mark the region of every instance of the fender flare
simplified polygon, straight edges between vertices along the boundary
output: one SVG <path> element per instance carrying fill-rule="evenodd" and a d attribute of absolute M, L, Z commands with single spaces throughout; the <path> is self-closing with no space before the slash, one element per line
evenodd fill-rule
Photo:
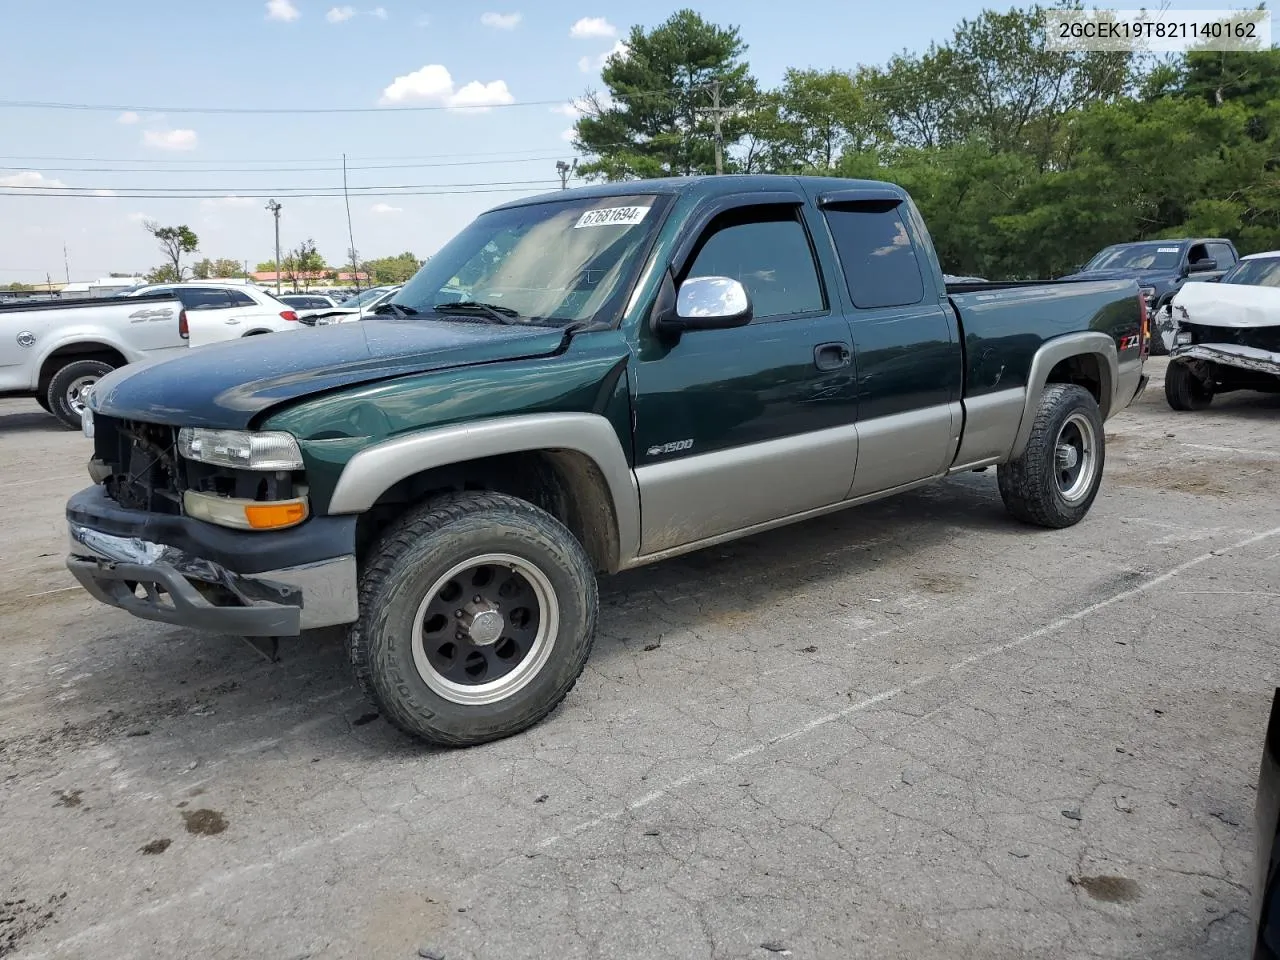
<path fill-rule="evenodd" d="M 370 509 L 384 492 L 405 478 L 435 468 L 498 455 L 545 450 L 570 450 L 584 455 L 594 463 L 606 481 L 617 527 L 620 564 L 638 553 L 640 533 L 640 500 L 635 476 L 611 422 L 599 414 L 557 413 L 495 418 L 430 429 L 378 443 L 355 454 L 342 471 L 329 502 L 328 514 L 362 513 Z"/>
<path fill-rule="evenodd" d="M 1100 407 L 1103 420 L 1108 419 L 1116 404 L 1116 396 L 1120 381 L 1118 350 L 1114 339 L 1108 334 L 1096 331 L 1069 334 L 1047 341 L 1035 352 L 1029 370 L 1023 411 L 1009 459 L 1016 459 L 1025 451 L 1035 419 L 1036 411 L 1045 388 L 1049 374 L 1058 363 L 1076 356 L 1093 356 L 1098 359 L 1102 380 L 1100 387 Z"/>
<path fill-rule="evenodd" d="M 41 352 L 30 360 L 32 376 L 32 389 L 38 389 L 40 374 L 52 356 L 65 347 L 91 344 L 100 346 L 113 351 L 124 357 L 127 365 L 132 361 L 131 355 L 137 352 L 127 348 L 110 336 L 100 335 L 92 330 L 74 330 L 60 333 L 56 340 L 42 345 Z"/>

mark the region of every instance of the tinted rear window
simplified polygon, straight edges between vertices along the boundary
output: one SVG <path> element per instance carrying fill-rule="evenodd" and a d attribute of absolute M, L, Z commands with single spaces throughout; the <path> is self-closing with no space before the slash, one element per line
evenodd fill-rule
<path fill-rule="evenodd" d="M 898 204 L 886 201 L 826 209 L 825 213 L 837 250 L 852 301 L 858 308 L 874 308 L 917 304 L 923 299 L 924 289 L 921 270 Z"/>

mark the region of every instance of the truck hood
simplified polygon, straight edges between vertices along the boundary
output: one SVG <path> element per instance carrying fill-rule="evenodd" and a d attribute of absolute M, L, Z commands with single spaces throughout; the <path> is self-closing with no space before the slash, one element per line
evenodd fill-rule
<path fill-rule="evenodd" d="M 1112 270 L 1083 271 L 1061 278 L 1071 280 L 1114 280 L 1131 279 L 1137 281 L 1142 286 L 1166 287 L 1175 283 L 1181 278 L 1176 271 L 1150 270 L 1130 270 L 1116 269 Z"/>
<path fill-rule="evenodd" d="M 88 402 L 93 410 L 107 416 L 174 425 L 242 429 L 267 409 L 325 391 L 446 368 L 551 355 L 560 348 L 565 332 L 547 327 L 494 325 L 463 321 L 381 319 L 302 330 L 288 336 L 267 335 L 193 349 L 183 357 L 123 367 L 99 381 Z"/>
<path fill-rule="evenodd" d="M 1191 323 L 1216 327 L 1241 328 L 1280 326 L 1280 288 L 1238 284 L 1186 284 L 1171 302 L 1174 319 Z"/>

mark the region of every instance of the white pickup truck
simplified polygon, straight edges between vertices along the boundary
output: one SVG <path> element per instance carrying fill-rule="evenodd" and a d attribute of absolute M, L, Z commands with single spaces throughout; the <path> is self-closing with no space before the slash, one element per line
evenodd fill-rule
<path fill-rule="evenodd" d="M 186 350 L 189 342 L 182 302 L 170 294 L 140 297 L 93 299 L 73 302 L 37 301 L 0 304 L 0 396 L 31 397 L 70 429 L 79 429 L 84 401 L 93 384 L 114 369 L 138 361 L 165 358 Z"/>

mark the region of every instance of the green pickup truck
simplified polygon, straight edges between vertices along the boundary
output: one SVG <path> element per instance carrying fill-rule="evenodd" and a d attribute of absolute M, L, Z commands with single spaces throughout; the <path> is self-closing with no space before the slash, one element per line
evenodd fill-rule
<path fill-rule="evenodd" d="M 92 393 L 83 425 L 94 441 L 90 487 L 69 500 L 70 570 L 95 598 L 146 619 L 252 637 L 295 636 L 310 628 L 345 624 L 354 673 L 385 719 L 426 741 L 459 747 L 505 737 L 536 724 L 567 696 L 582 671 L 597 629 L 597 573 L 613 573 L 917 487 L 959 472 L 996 466 L 1000 494 L 1016 519 L 1060 529 L 1086 515 L 1102 482 L 1105 422 L 1143 391 L 1150 332 L 1136 281 L 945 285 L 925 224 L 904 190 L 881 182 L 771 176 L 722 176 L 599 185 L 520 200 L 482 214 L 433 257 L 372 319 L 224 346 L 107 375 Z"/>

